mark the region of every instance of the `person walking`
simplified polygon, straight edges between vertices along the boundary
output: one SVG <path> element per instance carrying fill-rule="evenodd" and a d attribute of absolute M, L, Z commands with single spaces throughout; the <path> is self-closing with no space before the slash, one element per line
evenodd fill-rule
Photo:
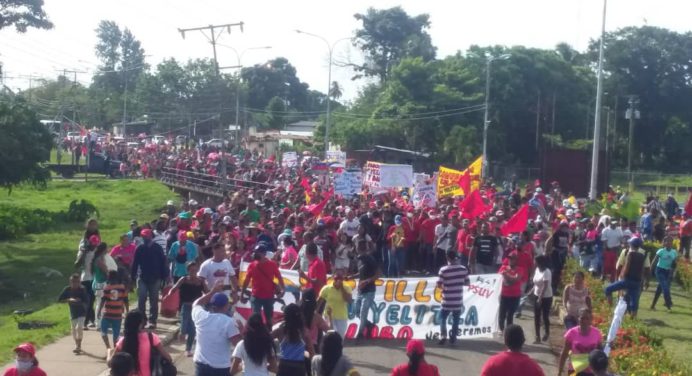
<path fill-rule="evenodd" d="M 615 281 L 616 277 L 616 261 L 618 257 L 618 252 L 620 249 L 624 235 L 621 229 L 617 226 L 618 222 L 613 217 L 610 221 L 609 227 L 606 227 L 601 233 L 601 240 L 603 244 L 603 267 L 602 280 L 608 278 L 611 283 Z"/>
<path fill-rule="evenodd" d="M 537 362 L 521 351 L 525 342 L 525 338 L 522 326 L 511 324 L 506 327 L 504 333 L 504 343 L 508 350 L 490 357 L 483 366 L 481 372 L 481 376 L 509 376 L 513 375 L 532 376 L 544 376 L 544 372 Z"/>
<path fill-rule="evenodd" d="M 661 293 L 663 293 L 666 308 L 670 311 L 673 304 L 670 290 L 672 278 L 675 274 L 675 267 L 678 256 L 677 252 L 672 246 L 673 242 L 671 236 L 666 236 L 664 239 L 663 247 L 657 251 L 652 264 L 656 266 L 655 276 L 658 281 L 658 285 L 651 305 L 651 309 L 654 310 Z"/>
<path fill-rule="evenodd" d="M 178 241 L 173 242 L 168 253 L 168 259 L 171 263 L 173 282 L 175 283 L 181 278 L 187 276 L 187 264 L 198 259 L 199 253 L 197 245 L 193 242 L 188 240 L 187 235 L 183 230 L 178 235 Z"/>
<path fill-rule="evenodd" d="M 487 223 L 483 223 L 481 226 L 481 234 L 475 238 L 474 243 L 469 256 L 469 264 L 471 274 L 487 274 L 496 273 L 497 269 L 495 265 L 495 261 L 500 251 L 500 241 L 496 236 L 490 235 L 490 230 Z"/>
<path fill-rule="evenodd" d="M 143 229 L 140 234 L 144 242 L 136 248 L 135 255 L 132 267 L 132 281 L 137 281 L 138 309 L 143 315 L 146 315 L 146 301 L 149 300 L 149 329 L 155 329 L 158 316 L 158 307 L 159 295 L 162 283 L 168 281 L 168 270 L 166 266 L 166 259 L 162 248 L 157 243 L 153 242 L 153 232 L 149 229 Z"/>
<path fill-rule="evenodd" d="M 542 339 L 545 343 L 549 338 L 550 326 L 549 315 L 553 300 L 552 277 L 551 271 L 548 267 L 548 257 L 544 255 L 540 255 L 535 259 L 536 268 L 533 279 L 534 286 L 533 293 L 536 298 L 534 306 L 535 345 L 541 342 L 540 332 L 541 322 L 543 322 L 545 333 Z"/>
<path fill-rule="evenodd" d="M 85 288 L 81 285 L 79 274 L 74 273 L 69 280 L 69 286 L 65 287 L 58 299 L 59 302 L 64 302 L 68 303 L 69 307 L 71 323 L 70 325 L 72 337 L 75 342 L 75 348 L 73 351 L 74 354 L 81 354 L 81 345 L 83 337 L 83 332 L 86 315 L 86 308 L 89 301 L 89 297 Z"/>
<path fill-rule="evenodd" d="M 14 366 L 9 367 L 4 373 L 3 376 L 47 376 L 46 372 L 39 367 L 39 362 L 35 355 L 36 351 L 34 345 L 30 343 L 23 343 L 14 348 L 15 357 Z"/>
<path fill-rule="evenodd" d="M 194 302 L 206 292 L 206 287 L 203 280 L 197 275 L 199 268 L 198 264 L 193 261 L 187 264 L 187 275 L 179 279 L 173 287 L 168 292 L 168 296 L 179 290 L 180 300 L 180 311 L 181 323 L 180 332 L 185 338 L 185 349 L 187 358 L 193 356 L 192 349 L 196 336 L 196 332 L 194 323 L 192 319 L 192 307 Z"/>
<path fill-rule="evenodd" d="M 620 280 L 610 284 L 605 288 L 605 292 L 608 303 L 612 305 L 612 296 L 613 292 L 626 289 L 627 293 L 625 299 L 627 303 L 629 313 L 636 318 L 643 280 L 648 288 L 650 271 L 650 261 L 646 254 L 646 251 L 640 248 L 643 244 L 642 239 L 637 237 L 633 237 L 628 241 L 629 249 L 622 253 L 620 263 L 624 265 L 620 275 Z"/>
<path fill-rule="evenodd" d="M 521 288 L 523 276 L 526 272 L 517 265 L 518 261 L 518 251 L 512 251 L 507 258 L 508 263 L 500 268 L 499 272 L 503 279 L 502 283 L 499 310 L 499 328 L 501 333 L 505 328 L 505 323 L 508 325 L 513 325 L 514 315 L 518 307 L 522 292 Z"/>
<path fill-rule="evenodd" d="M 427 363 L 425 359 L 425 348 L 422 340 L 412 339 L 407 343 L 406 350 L 406 354 L 409 359 L 407 363 L 396 366 L 392 371 L 390 376 L 441 376 L 437 366 Z"/>
<path fill-rule="evenodd" d="M 300 307 L 292 302 L 284 308 L 284 319 L 280 326 L 272 332 L 272 336 L 279 341 L 279 364 L 276 376 L 305 376 L 307 372 L 306 361 L 306 350 L 310 358 L 314 353 L 314 349 L 310 340 L 308 331 L 304 324 L 303 317 Z"/>
<path fill-rule="evenodd" d="M 318 255 L 318 247 L 315 243 L 307 244 L 306 255 L 308 262 L 307 274 L 302 267 L 299 271 L 299 277 L 307 280 L 306 289 L 313 289 L 317 294 L 325 284 L 327 280 L 326 265 Z"/>
<path fill-rule="evenodd" d="M 248 319 L 245 334 L 235 347 L 232 356 L 232 364 L 230 374 L 233 375 L 239 374 L 242 368 L 243 376 L 268 376 L 278 370 L 277 360 L 272 341 L 271 334 L 262 320 L 261 313 L 253 313 Z"/>
<path fill-rule="evenodd" d="M 95 300 L 95 296 L 93 288 L 93 263 L 96 247 L 102 242 L 98 233 L 98 225 L 96 220 L 90 220 L 87 224 L 84 237 L 80 241 L 77 258 L 74 264 L 75 268 L 81 268 L 80 280 L 89 297 L 89 301 L 86 304 L 87 308 L 85 324 L 85 330 L 91 328 L 96 328 L 95 321 L 95 312 L 94 308 Z"/>
<path fill-rule="evenodd" d="M 251 297 L 250 301 L 253 313 L 264 313 L 265 322 L 268 328 L 272 327 L 273 318 L 274 296 L 282 297 L 285 290 L 284 282 L 278 267 L 274 261 L 270 260 L 266 257 L 267 250 L 265 244 L 261 243 L 255 247 L 253 258 L 254 260 L 248 267 L 241 291 L 245 291 L 250 283 L 252 283 Z M 278 285 L 274 282 L 274 278 L 278 281 Z"/>
<path fill-rule="evenodd" d="M 150 350 L 153 348 L 165 359 L 172 363 L 172 358 L 165 348 L 156 334 L 145 330 L 146 316 L 138 310 L 132 310 L 126 315 L 124 323 L 124 336 L 119 339 L 113 350 L 109 352 L 107 363 L 110 363 L 113 355 L 119 352 L 126 352 L 133 358 L 136 372 L 138 376 L 151 376 L 150 360 L 152 355 Z"/>
<path fill-rule="evenodd" d="M 452 329 L 449 335 L 451 345 L 455 344 L 459 327 L 460 314 L 463 308 L 463 287 L 470 284 L 468 269 L 459 263 L 458 258 L 458 252 L 452 248 L 446 251 L 447 265 L 439 269 L 437 286 L 442 289 L 442 301 L 440 315 L 440 338 L 439 345 L 445 345 L 448 336 L 447 327 L 447 320 L 450 314 L 452 315 Z"/>
<path fill-rule="evenodd" d="M 356 302 L 354 308 L 360 319 L 356 339 L 363 338 L 365 330 L 370 328 L 372 324 L 367 319 L 368 313 L 374 304 L 374 299 L 376 287 L 375 283 L 382 273 L 376 260 L 368 251 L 364 241 L 361 241 L 357 246 L 358 254 L 358 282 Z"/>
<path fill-rule="evenodd" d="M 588 356 L 591 351 L 602 348 L 602 334 L 599 329 L 592 326 L 592 312 L 587 308 L 582 308 L 579 312 L 579 325 L 568 330 L 564 336 L 565 342 L 559 359 L 558 368 L 558 376 L 563 375 L 565 363 L 568 357 L 570 358 L 569 375 L 575 374 L 580 375 L 592 375 L 593 371 L 589 367 Z"/>
<path fill-rule="evenodd" d="M 581 309 L 584 308 L 592 309 L 589 291 L 584 282 L 585 274 L 581 271 L 575 271 L 573 278 L 573 283 L 566 286 L 563 292 L 563 305 L 566 311 L 566 314 L 563 320 L 566 329 L 570 329 L 578 325 L 578 314 Z"/>
<path fill-rule="evenodd" d="M 562 220 L 559 224 L 558 230 L 553 233 L 548 239 L 546 243 L 546 254 L 549 258 L 550 262 L 551 274 L 552 281 L 551 282 L 552 292 L 558 289 L 562 271 L 567 259 L 569 245 L 572 244 L 570 231 L 569 230 L 569 224 L 566 220 Z"/>
<path fill-rule="evenodd" d="M 326 302 L 326 307 L 325 311 L 329 320 L 331 329 L 336 331 L 343 338 L 345 338 L 348 325 L 348 305 L 352 303 L 352 289 L 343 283 L 344 276 L 342 271 L 338 271 L 333 277 L 332 283 L 324 286 L 320 292 L 317 307 Z"/>
<path fill-rule="evenodd" d="M 112 330 L 113 343 L 114 347 L 120 335 L 121 326 L 124 313 L 129 311 L 128 304 L 127 287 L 121 283 L 117 271 L 109 271 L 106 284 L 103 288 L 103 295 L 97 310 L 97 317 L 100 322 L 101 335 L 108 352 L 111 348 L 108 338 L 108 330 Z"/>
<path fill-rule="evenodd" d="M 230 357 L 231 351 L 231 344 L 236 345 L 241 338 L 237 325 L 227 314 L 230 305 L 228 296 L 223 291 L 224 287 L 223 282 L 217 281 L 211 290 L 195 301 L 192 308 L 192 319 L 194 323 L 197 337 L 197 345 L 194 352 L 193 360 L 195 364 L 195 376 L 226 376 L 230 375 L 231 361 Z M 203 308 L 209 304 L 209 312 Z"/>
<path fill-rule="evenodd" d="M 312 360 L 311 376 L 360 376 L 360 374 L 347 356 L 343 354 L 343 338 L 338 332 L 330 331 L 323 338 L 320 354 L 314 356 Z"/>
<path fill-rule="evenodd" d="M 230 298 L 233 293 L 233 301 L 237 300 L 238 283 L 235 271 L 231 263 L 228 259 L 226 253 L 225 248 L 223 243 L 219 242 L 212 245 L 212 250 L 213 254 L 212 258 L 206 260 L 201 264 L 198 275 L 204 282 L 208 292 L 218 283 L 222 284 L 223 292 Z"/>

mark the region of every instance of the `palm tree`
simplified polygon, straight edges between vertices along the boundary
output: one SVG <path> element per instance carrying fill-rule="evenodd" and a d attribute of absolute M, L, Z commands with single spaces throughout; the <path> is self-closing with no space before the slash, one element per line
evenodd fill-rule
<path fill-rule="evenodd" d="M 333 81 L 329 90 L 329 94 L 332 99 L 337 100 L 343 95 L 340 85 L 335 81 Z"/>

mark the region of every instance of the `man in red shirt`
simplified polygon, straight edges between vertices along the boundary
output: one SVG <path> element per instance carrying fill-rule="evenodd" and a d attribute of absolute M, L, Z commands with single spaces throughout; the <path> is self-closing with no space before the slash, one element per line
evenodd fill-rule
<path fill-rule="evenodd" d="M 303 270 L 299 270 L 300 277 L 308 280 L 306 287 L 314 290 L 316 295 L 318 296 L 323 286 L 326 285 L 327 278 L 326 271 L 326 267 L 323 261 L 318 256 L 318 251 L 316 243 L 311 243 L 307 245 L 306 252 L 306 256 L 309 263 L 308 271 L 307 275 Z"/>
<path fill-rule="evenodd" d="M 420 253 L 425 256 L 426 275 L 437 274 L 437 270 L 434 270 L 434 258 L 433 260 L 434 251 L 433 244 L 435 236 L 434 229 L 441 221 L 435 216 L 435 212 L 431 210 L 428 218 L 421 222 L 419 238 L 420 240 Z"/>
<path fill-rule="evenodd" d="M 544 373 L 536 361 L 532 359 L 526 354 L 521 352 L 522 347 L 525 341 L 525 337 L 521 327 L 515 324 L 507 326 L 504 332 L 504 341 L 508 350 L 492 356 L 487 360 L 482 369 L 481 376 L 502 376 L 511 375 L 534 376 L 544 376 Z"/>
<path fill-rule="evenodd" d="M 680 227 L 680 247 L 679 251 L 681 256 L 685 256 L 684 257 L 689 260 L 690 258 L 690 247 L 692 236 L 692 219 L 689 213 L 684 213 L 684 222 L 681 223 Z"/>
<path fill-rule="evenodd" d="M 255 247 L 253 257 L 254 261 L 249 265 L 242 287 L 241 291 L 246 291 L 248 285 L 252 280 L 252 287 L 250 300 L 253 313 L 260 313 L 264 311 L 265 322 L 268 328 L 272 328 L 272 323 L 274 300 L 274 295 L 283 296 L 285 289 L 284 283 L 278 267 L 275 262 L 266 257 L 267 250 L 265 245 L 261 243 Z M 278 280 L 279 289 L 276 289 L 274 279 Z"/>
<path fill-rule="evenodd" d="M 413 213 L 409 212 L 406 216 L 402 216 L 402 225 L 404 232 L 404 250 L 406 257 L 406 261 L 407 265 L 399 265 L 400 274 L 405 274 L 406 270 L 410 271 L 415 270 L 420 267 L 422 269 L 423 266 L 418 266 L 416 260 L 420 260 L 420 257 L 417 257 L 419 234 L 419 227 L 418 222 L 414 217 Z"/>

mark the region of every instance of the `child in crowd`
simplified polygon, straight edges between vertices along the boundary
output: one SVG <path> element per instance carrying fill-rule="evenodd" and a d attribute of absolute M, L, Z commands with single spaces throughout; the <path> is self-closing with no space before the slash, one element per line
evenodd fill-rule
<path fill-rule="evenodd" d="M 195 261 L 187 262 L 187 276 L 180 278 L 167 295 L 173 294 L 176 290 L 180 290 L 180 300 L 181 308 L 180 312 L 181 320 L 181 334 L 186 336 L 186 355 L 191 358 L 192 354 L 192 346 L 195 340 L 196 334 L 195 327 L 191 317 L 192 311 L 192 303 L 204 294 L 205 290 L 205 285 L 203 280 L 198 276 L 199 266 Z"/>
<path fill-rule="evenodd" d="M 81 353 L 81 348 L 87 305 L 89 301 L 89 297 L 87 292 L 80 282 L 80 275 L 76 273 L 70 276 L 69 285 L 63 290 L 58 299 L 58 301 L 68 303 L 70 312 L 71 326 L 71 333 L 75 343 L 76 348 L 72 351 L 77 355 Z"/>
<path fill-rule="evenodd" d="M 103 289 L 103 296 L 97 311 L 97 316 L 100 320 L 101 335 L 108 351 L 111 347 L 108 338 L 108 330 L 112 328 L 113 344 L 115 344 L 120 334 L 123 314 L 129 311 L 127 289 L 121 282 L 118 276 L 118 272 L 112 269 L 108 274 L 108 278 Z"/>

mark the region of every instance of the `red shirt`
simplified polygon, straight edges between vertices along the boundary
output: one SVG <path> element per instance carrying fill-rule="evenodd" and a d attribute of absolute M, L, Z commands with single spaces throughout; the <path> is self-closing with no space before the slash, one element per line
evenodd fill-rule
<path fill-rule="evenodd" d="M 435 365 L 429 364 L 423 361 L 419 366 L 418 370 L 415 376 L 439 376 L 440 374 L 438 369 Z M 394 368 L 390 376 L 410 376 L 408 364 L 403 364 Z"/>
<path fill-rule="evenodd" d="M 314 283 L 309 281 L 307 287 L 315 290 L 315 294 L 319 296 L 321 289 L 326 283 L 327 279 L 326 271 L 326 267 L 323 261 L 316 257 L 309 265 L 307 277 L 311 280 L 315 280 L 318 282 Z"/>
<path fill-rule="evenodd" d="M 506 376 L 511 375 L 534 376 L 544 376 L 544 373 L 536 361 L 532 359 L 526 354 L 518 352 L 505 351 L 492 356 L 487 360 L 482 369 L 481 376 Z"/>
<path fill-rule="evenodd" d="M 470 252 L 470 248 L 468 246 L 467 241 L 470 235 L 468 231 L 462 228 L 458 231 L 457 236 L 456 242 L 457 246 L 457 251 L 461 254 L 467 256 L 469 256 Z"/>
<path fill-rule="evenodd" d="M 23 375 L 21 376 L 47 376 L 47 375 L 42 369 L 37 366 L 31 369 L 30 372 Z M 3 376 L 19 376 L 19 372 L 17 371 L 15 367 L 13 367 L 7 370 L 6 370 Z"/>
<path fill-rule="evenodd" d="M 525 277 L 522 268 L 516 267 L 513 272 L 508 265 L 502 265 L 499 270 L 498 273 L 502 274 L 505 271 L 509 271 L 509 275 L 513 277 L 521 277 L 514 284 L 510 285 L 505 284 L 504 277 L 501 291 L 501 296 L 508 297 L 520 297 L 522 292 L 521 289 L 521 284 Z"/>
<path fill-rule="evenodd" d="M 522 282 L 528 282 L 528 277 L 529 271 L 533 270 L 534 266 L 533 255 L 533 248 L 534 248 L 533 244 L 529 242 L 523 245 L 518 253 L 519 256 L 517 262 L 517 266 L 523 269 L 525 272 L 523 276 Z"/>
<path fill-rule="evenodd" d="M 273 281 L 274 278 L 280 279 L 281 277 L 278 266 L 272 260 L 266 260 L 262 262 L 254 261 L 249 265 L 246 277 L 252 282 L 252 290 L 251 292 L 252 296 L 262 299 L 269 299 L 273 298 L 275 291 L 275 285 Z"/>
<path fill-rule="evenodd" d="M 406 244 L 415 243 L 418 239 L 418 229 L 413 219 L 407 217 L 403 217 L 402 220 L 402 226 L 404 229 L 404 239 Z"/>
<path fill-rule="evenodd" d="M 423 242 L 426 244 L 432 244 L 434 240 L 435 235 L 434 234 L 434 230 L 436 226 L 441 222 L 437 219 L 431 219 L 429 218 L 421 223 L 421 231 Z"/>

